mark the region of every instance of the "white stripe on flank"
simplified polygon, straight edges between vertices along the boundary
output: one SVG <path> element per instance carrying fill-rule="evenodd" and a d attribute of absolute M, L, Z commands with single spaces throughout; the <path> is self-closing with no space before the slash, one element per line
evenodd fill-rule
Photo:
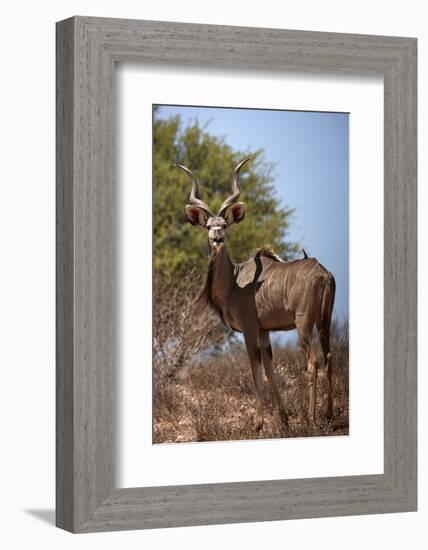
<path fill-rule="evenodd" d="M 301 265 L 296 275 L 296 277 L 291 290 L 289 300 L 290 306 L 291 304 L 291 302 L 295 288 L 297 280 L 298 280 L 299 275 L 305 264 L 303 262 L 303 265 Z"/>
<path fill-rule="evenodd" d="M 288 271 L 286 271 L 285 278 L 284 277 L 283 292 L 282 296 L 283 304 L 285 309 L 288 310 L 288 306 L 287 302 L 285 298 L 286 290 L 286 286 L 288 275 Z"/>
<path fill-rule="evenodd" d="M 305 265 L 303 262 L 303 266 L 302 264 L 298 272 L 297 273 L 296 278 L 296 282 L 299 276 L 301 271 Z"/>
<path fill-rule="evenodd" d="M 271 311 L 273 308 L 271 296 L 271 289 L 269 285 L 273 275 L 278 268 L 278 267 L 282 267 L 279 265 L 272 267 L 272 271 L 270 276 L 267 282 L 268 291 L 268 295 L 270 306 Z"/>
<path fill-rule="evenodd" d="M 306 282 L 306 283 L 305 287 L 308 283 L 308 281 L 309 281 L 312 274 L 316 267 L 317 268 L 319 265 L 319 263 L 317 262 L 312 269 L 307 277 Z"/>

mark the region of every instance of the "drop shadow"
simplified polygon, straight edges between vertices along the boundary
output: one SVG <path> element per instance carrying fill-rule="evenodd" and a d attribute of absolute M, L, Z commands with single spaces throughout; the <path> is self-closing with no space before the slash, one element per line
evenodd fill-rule
<path fill-rule="evenodd" d="M 53 509 L 26 509 L 25 512 L 30 515 L 52 526 L 55 526 L 55 510 Z"/>

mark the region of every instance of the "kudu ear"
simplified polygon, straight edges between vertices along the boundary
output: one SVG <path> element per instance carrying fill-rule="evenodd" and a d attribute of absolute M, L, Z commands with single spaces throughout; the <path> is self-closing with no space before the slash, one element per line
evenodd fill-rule
<path fill-rule="evenodd" d="M 231 205 L 225 212 L 224 217 L 228 225 L 241 222 L 245 215 L 245 206 L 243 202 L 238 202 Z"/>
<path fill-rule="evenodd" d="M 206 228 L 206 224 L 208 219 L 208 215 L 205 211 L 198 207 L 193 205 L 186 205 L 186 216 L 188 221 L 193 225 L 198 225 L 202 227 Z"/>

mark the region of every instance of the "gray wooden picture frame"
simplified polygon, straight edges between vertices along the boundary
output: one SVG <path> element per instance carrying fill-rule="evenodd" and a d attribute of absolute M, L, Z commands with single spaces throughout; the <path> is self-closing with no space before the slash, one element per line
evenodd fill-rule
<path fill-rule="evenodd" d="M 57 236 L 56 507 L 56 525 L 71 532 L 84 532 L 289 519 L 299 518 L 412 511 L 417 510 L 417 217 L 417 43 L 415 38 L 358 35 L 131 20 L 75 17 L 57 23 Z M 382 75 L 384 84 L 384 473 L 375 475 L 119 489 L 114 486 L 115 450 L 115 422 L 114 407 L 115 385 L 115 218 L 114 145 L 114 71 L 116 62 L 191 66 L 252 71 L 300 71 Z"/>

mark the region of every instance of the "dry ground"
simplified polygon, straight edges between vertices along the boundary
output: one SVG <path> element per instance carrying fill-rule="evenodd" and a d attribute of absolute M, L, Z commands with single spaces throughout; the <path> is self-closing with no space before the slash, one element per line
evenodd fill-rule
<path fill-rule="evenodd" d="M 214 356 L 188 362 L 172 372 L 163 372 L 160 365 L 154 365 L 154 398 L 153 443 L 237 440 L 243 439 L 343 435 L 348 434 L 349 421 L 348 354 L 348 338 L 335 340 L 332 344 L 334 363 L 333 379 L 334 413 L 330 421 L 325 421 L 326 393 L 325 368 L 319 368 L 317 399 L 317 421 L 314 427 L 308 420 L 307 415 L 309 392 L 305 361 L 301 351 L 295 345 L 274 349 L 274 365 L 276 377 L 284 404 L 289 416 L 289 428 L 284 430 L 277 411 L 272 409 L 272 402 L 267 381 L 265 379 L 265 420 L 263 429 L 258 433 L 254 432 L 255 390 L 248 359 L 245 350 L 238 345 L 228 354 L 220 351 Z"/>

